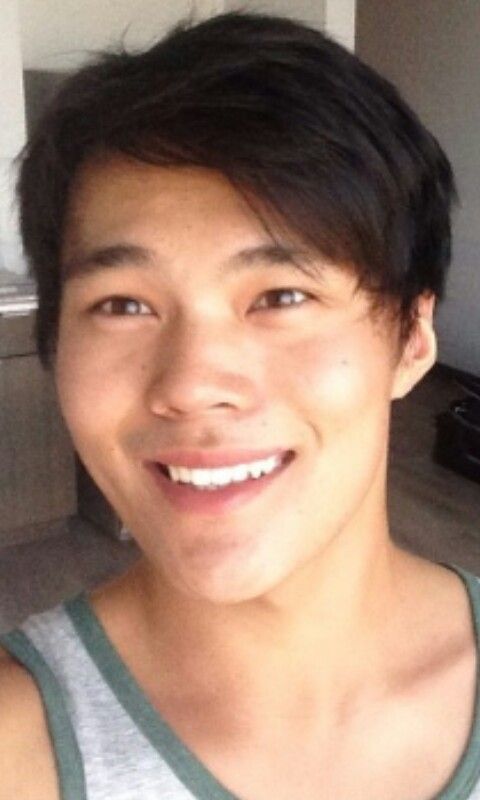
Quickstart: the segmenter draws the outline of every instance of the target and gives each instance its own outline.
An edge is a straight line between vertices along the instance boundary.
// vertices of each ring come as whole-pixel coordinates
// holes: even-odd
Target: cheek
[[[132,373],[135,369],[135,359],[127,359],[122,363],[113,360],[100,348],[78,334],[65,334],[59,338],[55,370],[55,379],[60,406],[66,422],[74,439],[92,438],[113,428],[127,403],[134,386],[138,386],[138,381]]]
[[[118,432],[132,405],[132,390],[138,383],[132,375],[132,361],[128,369],[122,368],[98,348],[94,348],[78,335],[59,337],[55,373],[55,378],[59,405],[77,453],[95,482],[114,506],[119,503],[118,476],[123,476],[120,482],[126,482],[126,468],[124,456],[118,443]]]
[[[384,380],[385,363],[377,345],[354,336],[331,339],[322,339],[317,336],[306,339],[282,351],[275,360],[270,362],[268,380],[271,385],[275,385],[278,395],[312,416],[312,420],[319,416],[326,422],[337,420],[344,425],[347,416],[373,405],[377,401],[383,404],[385,396]]]

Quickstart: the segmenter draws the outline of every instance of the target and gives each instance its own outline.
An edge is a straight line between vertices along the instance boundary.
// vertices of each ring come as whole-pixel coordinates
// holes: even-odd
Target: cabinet
[[[2,307],[0,303],[0,545],[22,542],[47,535],[52,523],[77,512],[74,451],[57,405],[52,375],[43,369],[36,354],[33,339],[34,311],[15,316],[1,313]]]

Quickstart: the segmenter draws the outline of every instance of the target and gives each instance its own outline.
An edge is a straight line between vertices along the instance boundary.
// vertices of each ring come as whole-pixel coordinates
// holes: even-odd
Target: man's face
[[[202,169],[165,169],[114,159],[85,166],[74,185],[65,234],[63,260],[70,275],[64,285],[55,371],[61,407],[81,459],[150,560],[182,592],[220,602],[237,601],[268,593],[329,548],[357,546],[384,526],[384,488],[390,404],[396,364],[392,358],[394,334],[384,321],[370,318],[368,297],[356,288],[355,277],[345,269],[296,253],[297,266],[286,252],[292,241],[275,245],[244,200],[221,175]],[[230,469],[232,465],[254,464],[272,473],[255,478]],[[191,479],[226,483],[222,488],[196,488],[182,482]],[[164,464],[183,468],[180,484],[170,479]],[[214,472],[190,472],[208,467]]]

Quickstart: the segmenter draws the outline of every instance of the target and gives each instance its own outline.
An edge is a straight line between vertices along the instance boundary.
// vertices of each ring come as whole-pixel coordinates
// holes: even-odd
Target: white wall
[[[240,8],[288,16],[299,20],[325,31],[353,51],[355,44],[355,16],[356,0],[249,0],[242,2],[238,0],[225,0],[225,9],[230,10]]]
[[[357,0],[357,50],[359,55],[393,81],[443,145],[452,162],[457,179],[462,206],[456,218],[454,229],[454,256],[448,284],[447,298],[439,308],[437,319],[439,338],[439,361],[480,375],[480,49],[480,2],[473,0],[440,3],[436,0],[404,0],[398,3],[386,3],[382,0]]]
[[[325,5],[328,0],[245,0],[225,0],[225,10],[235,10],[239,9],[280,15],[297,19],[310,25],[322,28],[325,20]]]
[[[351,50],[355,50],[356,4],[357,0],[324,0],[325,4],[324,20],[325,24],[325,30],[338,41]]]
[[[74,68],[82,63],[88,50],[103,49],[124,39],[128,46],[143,47],[150,45],[179,19],[187,15],[194,8],[199,18],[221,11],[225,0],[18,0],[20,12],[23,60],[26,68],[65,70]]]
[[[16,0],[2,0],[0,35],[0,58],[2,77],[2,123],[0,127],[0,157],[10,158],[16,155],[19,144],[23,143],[25,136],[25,125],[23,99],[22,66],[22,59],[20,45],[18,12]]]
[[[2,71],[2,122],[0,128],[0,268],[22,269],[18,239],[17,223],[13,197],[13,186],[15,179],[13,160],[25,142],[25,123],[21,52],[20,47],[19,24],[16,0],[2,0],[0,36],[0,60]]]

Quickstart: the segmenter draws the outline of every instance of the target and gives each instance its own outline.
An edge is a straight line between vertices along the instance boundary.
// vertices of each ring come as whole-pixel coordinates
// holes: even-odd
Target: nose
[[[148,391],[147,401],[150,411],[156,415],[172,419],[200,416],[214,412],[248,413],[259,404],[259,382],[255,375],[255,359],[243,336],[226,329],[225,325],[198,323],[181,323],[177,321],[163,337],[159,350],[155,354]]]

